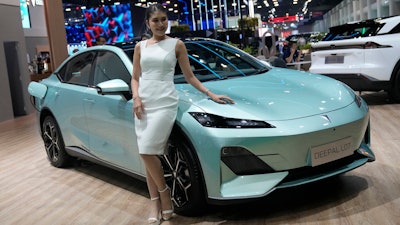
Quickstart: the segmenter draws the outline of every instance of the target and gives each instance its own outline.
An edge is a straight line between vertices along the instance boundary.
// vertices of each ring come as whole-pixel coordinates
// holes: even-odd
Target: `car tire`
[[[400,69],[398,69],[393,80],[392,87],[392,88],[390,92],[390,96],[394,102],[400,102]]]
[[[52,166],[60,168],[65,167],[70,165],[72,158],[66,153],[63,138],[57,122],[52,116],[46,116],[42,124],[42,139],[43,139],[47,156]]]
[[[172,134],[169,140],[167,150],[165,155],[163,155],[161,159],[164,171],[164,174],[167,184],[171,189],[172,200],[174,204],[174,212],[184,216],[198,216],[204,213],[206,204],[199,164],[197,162],[197,158],[194,154],[194,152],[187,142],[179,138],[177,134]]]

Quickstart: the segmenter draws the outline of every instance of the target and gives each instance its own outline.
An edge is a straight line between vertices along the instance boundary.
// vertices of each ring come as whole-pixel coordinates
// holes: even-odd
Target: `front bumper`
[[[264,197],[277,189],[288,188],[306,184],[342,174],[355,169],[369,162],[375,161],[375,156],[370,148],[367,144],[363,143],[358,150],[355,151],[353,155],[322,165],[315,167],[306,167],[280,172],[265,174],[257,174],[253,175],[239,176],[228,182],[221,185],[221,197],[213,197],[209,196],[209,202],[216,205],[232,204],[233,202],[250,201],[248,200]]]

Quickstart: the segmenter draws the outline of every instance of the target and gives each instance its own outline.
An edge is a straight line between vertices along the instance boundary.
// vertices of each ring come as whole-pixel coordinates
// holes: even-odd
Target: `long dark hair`
[[[157,4],[153,4],[148,7],[145,12],[145,21],[148,22],[153,13],[157,11],[160,11],[166,14],[168,13],[166,8],[161,4],[159,3],[155,3]],[[150,29],[146,26],[146,33],[152,35],[152,33]]]

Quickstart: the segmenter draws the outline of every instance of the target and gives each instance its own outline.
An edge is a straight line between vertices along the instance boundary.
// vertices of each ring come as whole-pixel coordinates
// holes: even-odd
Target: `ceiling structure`
[[[275,15],[279,17],[284,16],[287,14],[289,15],[304,14],[311,14],[309,13],[318,14],[323,14],[325,13],[334,7],[338,4],[344,0],[288,0],[269,0],[267,1],[272,3],[269,8],[274,7],[275,7],[276,11],[275,10]],[[277,6],[274,6],[274,2],[278,2]]]
[[[317,19],[321,19],[323,14],[324,14],[344,0],[253,0],[254,7],[254,11],[256,14],[260,14],[264,21],[268,21],[270,18],[274,17],[297,16],[303,19],[302,24],[311,23]],[[191,11],[190,5],[194,5],[195,14],[199,12],[198,8],[202,5],[204,15],[204,5],[208,5],[208,9],[212,10],[211,5],[214,5],[214,13],[217,18],[222,7],[217,7],[221,4],[223,7],[226,2],[227,8],[227,12],[229,16],[235,16],[240,15],[239,10],[239,6],[241,9],[240,11],[243,16],[249,14],[249,0],[164,0],[160,1],[154,0],[62,0],[63,3],[89,6],[107,4],[111,4],[115,2],[128,2],[133,3],[136,5],[144,5],[155,2],[161,2],[167,6],[176,7],[172,10],[176,14],[186,14],[191,12],[183,12],[186,11]],[[183,9],[182,5],[190,6]]]
[[[255,7],[262,6],[263,9],[271,10],[271,9],[275,8],[275,16],[283,16],[287,14],[294,15],[298,13],[304,13],[303,9],[308,8],[308,12],[312,12],[325,13],[338,4],[344,0],[253,0]],[[62,0],[63,3],[69,3],[83,5],[97,5],[110,3],[117,2],[131,2],[135,3],[140,2],[140,3],[147,2],[155,2],[158,0],[133,0],[129,1],[125,0]],[[239,5],[238,0],[227,0],[227,5],[230,5],[235,2]],[[247,4],[249,0],[240,0],[242,5]],[[213,0],[216,4],[220,0]],[[194,2],[198,2],[198,0],[194,0]],[[158,2],[166,2],[167,0],[163,1]],[[192,0],[187,0],[188,3]],[[200,0],[203,2],[205,0]]]
[[[293,18],[289,22],[298,22],[298,25],[303,25],[313,23],[315,20],[322,19],[324,14],[330,10],[344,0],[263,0],[262,4],[259,3],[258,2],[254,12],[260,14],[263,21],[276,21],[285,22],[285,17],[289,17]],[[294,17],[297,21],[293,21]]]

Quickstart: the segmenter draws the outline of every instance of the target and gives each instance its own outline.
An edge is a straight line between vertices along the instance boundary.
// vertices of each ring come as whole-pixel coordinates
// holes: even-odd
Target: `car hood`
[[[355,97],[354,92],[339,81],[323,76],[289,69],[273,68],[268,72],[263,74],[217,81],[206,82],[202,83],[214,93],[227,95],[235,100],[235,104],[219,104],[212,101],[188,84],[177,84],[176,87],[180,95],[180,100],[200,108],[205,112],[218,115],[235,118],[253,119],[273,121],[274,120],[287,120],[311,116],[328,112],[344,107],[352,103]]]

